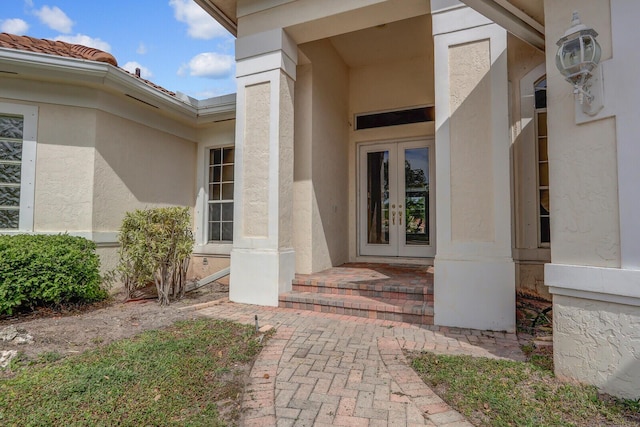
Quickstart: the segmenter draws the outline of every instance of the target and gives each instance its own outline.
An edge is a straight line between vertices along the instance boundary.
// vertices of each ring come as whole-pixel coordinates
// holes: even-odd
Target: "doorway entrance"
[[[433,156],[433,141],[425,140],[364,144],[359,147],[359,245],[360,255],[399,257],[435,257],[434,222],[434,197],[432,188],[434,180]]]

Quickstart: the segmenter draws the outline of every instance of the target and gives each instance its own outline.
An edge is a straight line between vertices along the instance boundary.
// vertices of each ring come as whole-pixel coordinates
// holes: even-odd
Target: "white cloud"
[[[8,19],[0,21],[0,31],[3,32],[19,35],[25,35],[29,28],[29,25],[25,21],[21,19],[16,18],[14,19]]]
[[[230,55],[226,55],[213,52],[199,54],[192,58],[188,64],[183,64],[178,71],[178,75],[183,76],[188,71],[190,76],[211,78],[214,79],[222,79],[230,76],[233,71],[234,57]]]
[[[133,74],[135,74],[136,68],[139,68],[141,72],[141,77],[145,79],[149,79],[153,77],[153,73],[146,67],[142,66],[142,65],[135,61],[130,61],[128,62],[121,67]]]
[[[145,55],[148,51],[147,47],[146,46],[143,42],[140,42],[138,48],[136,49],[136,53],[141,55]]]
[[[188,27],[188,33],[190,37],[197,39],[212,39],[218,37],[230,36],[228,32],[221,25],[192,0],[170,0],[169,4],[174,10],[174,16],[180,22],[186,23]]]
[[[98,49],[106,52],[110,52],[111,48],[110,44],[98,38],[93,38],[89,36],[81,34],[76,34],[75,36],[61,35],[54,39],[58,41],[62,41],[73,44],[77,44],[86,46]]]
[[[65,34],[71,33],[74,23],[62,10],[55,6],[54,7],[44,6],[40,9],[34,11],[35,15],[38,16],[41,21],[50,28]]]
[[[32,8],[34,5],[32,0],[24,0],[26,6]]]

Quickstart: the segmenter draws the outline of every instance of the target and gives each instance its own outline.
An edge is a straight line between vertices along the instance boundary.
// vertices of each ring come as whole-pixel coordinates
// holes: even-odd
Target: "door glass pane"
[[[367,152],[367,242],[371,244],[389,244],[389,151]]]
[[[405,156],[404,172],[405,180],[405,206],[404,217],[406,241],[406,245],[429,245],[429,169],[428,148],[423,148],[405,149]]]

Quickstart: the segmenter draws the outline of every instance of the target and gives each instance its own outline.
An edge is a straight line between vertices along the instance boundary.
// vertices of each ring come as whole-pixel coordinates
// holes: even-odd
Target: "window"
[[[207,243],[233,242],[233,207],[234,177],[234,147],[224,147],[222,148],[212,148],[208,150],[208,185],[207,208],[208,213],[207,222]]]
[[[5,115],[0,115],[0,229],[5,230],[19,230],[22,156],[22,151],[24,128],[24,119],[21,117]]]
[[[435,121],[435,110],[433,106],[422,107],[402,110],[398,110],[376,113],[362,114],[356,115],[356,130],[393,126],[407,124]]]
[[[0,103],[0,233],[33,232],[33,225],[35,190],[35,166],[36,158],[38,107],[22,104]]]
[[[549,246],[550,242],[550,216],[549,193],[549,176],[548,153],[547,122],[546,97],[546,91],[547,85],[546,76],[535,83],[535,112],[537,155],[537,168],[538,172],[537,181],[538,198],[539,204],[538,220],[539,236],[539,245],[543,247]]]

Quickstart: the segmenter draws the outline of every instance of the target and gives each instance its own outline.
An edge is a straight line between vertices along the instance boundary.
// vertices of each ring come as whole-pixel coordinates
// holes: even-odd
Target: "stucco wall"
[[[293,245],[295,249],[296,272],[306,274],[313,272],[312,231],[314,198],[312,176],[312,94],[313,75],[312,66],[307,60],[306,64],[298,65],[296,73],[295,92],[294,155],[294,174],[293,207],[295,214],[293,218]]]
[[[344,238],[348,231],[348,187],[348,125],[347,121],[349,82],[348,68],[328,40],[301,45],[301,50],[310,64],[300,65],[296,87],[295,191],[294,200],[294,239],[296,251],[296,268],[298,272],[316,272],[348,261],[348,240]]]
[[[538,237],[538,217],[539,211],[537,183],[538,179],[537,149],[534,112],[534,82],[546,74],[545,57],[543,53],[512,35],[508,35],[507,45],[508,65],[508,76],[510,84],[510,93],[511,119],[510,128],[512,140],[511,155],[513,163],[512,169],[514,197],[513,204],[515,250],[513,255],[516,266],[516,282],[517,290],[536,294],[547,299],[552,299],[544,283],[544,271],[543,262],[550,262],[550,248],[539,248]],[[522,97],[522,93],[527,93],[526,98]]]
[[[508,74],[511,87],[510,95],[511,111],[511,131],[513,142],[512,148],[514,180],[515,248],[538,248],[537,221],[538,210],[537,199],[536,144],[534,128],[535,124],[533,120],[523,120],[521,102],[529,102],[533,108],[533,84],[530,89],[531,97],[525,101],[521,100],[521,86],[523,78],[544,63],[545,59],[544,53],[539,51],[526,43],[511,35],[508,35],[507,53],[508,57]],[[544,76],[546,71],[542,69],[539,77]],[[531,128],[531,132],[525,132],[526,128]]]
[[[247,128],[244,139],[245,161],[246,167],[242,171],[244,184],[242,189],[245,202],[243,225],[244,223],[243,236],[252,237],[267,237],[268,233],[269,179],[269,158],[270,154],[268,141],[270,136],[270,84],[268,82],[246,87],[246,109],[245,114],[247,123],[252,123]]]
[[[618,105],[616,99],[632,99],[639,86],[627,79],[611,77],[624,70],[633,69],[638,59],[622,53],[638,11],[638,3],[618,0],[604,1],[573,1],[562,2],[545,1],[547,64],[553,64],[556,48],[553,44],[570,25],[571,13],[576,10],[584,24],[594,28],[599,34],[597,39],[602,48],[602,60],[613,66],[604,78],[608,88],[604,100],[603,119],[577,123],[584,118],[577,114],[572,88],[554,67],[548,66],[548,104],[550,141],[559,141],[549,145],[551,198],[551,264],[546,265],[545,274],[553,295],[554,309],[554,360],[556,372],[559,376],[593,384],[611,394],[636,399],[640,397],[640,337],[638,333],[638,288],[640,277],[636,268],[637,258],[632,250],[621,252],[620,239],[632,239],[635,247],[638,227],[633,211],[619,209],[619,201],[630,202],[629,207],[637,205],[637,196],[628,189],[637,189],[637,176],[629,175],[629,170],[637,171],[636,125],[638,109],[634,104]],[[615,25],[616,40],[612,40],[612,25]],[[625,219],[623,228],[620,224],[621,213]]]
[[[39,107],[34,220],[34,231],[41,232],[92,231],[94,165],[94,150],[97,122],[96,111],[92,109],[46,104],[40,104]]]
[[[196,145],[192,142],[104,112],[97,112],[96,133],[95,168],[93,194],[93,230],[114,232],[119,228],[124,214],[129,210],[164,206],[184,206],[193,207],[195,202],[195,183]]]
[[[639,307],[554,295],[554,361],[556,376],[573,379],[595,385],[605,392],[618,396],[634,399],[640,398],[640,381],[640,315]]]
[[[467,241],[490,242],[495,241],[494,214],[494,197],[493,188],[490,184],[493,180],[493,154],[491,126],[491,112],[485,108],[486,100],[491,99],[491,84],[489,70],[491,66],[488,39],[450,47],[449,52],[451,122],[450,126],[451,142],[451,241]]]
[[[551,227],[552,244],[551,248],[552,262],[560,264],[587,265],[607,267],[620,267],[619,224],[615,118],[610,118],[576,126],[574,108],[574,96],[570,86],[554,66],[548,67],[548,126],[551,138],[549,143]],[[545,5],[545,14],[547,47],[546,58],[548,64],[555,64],[556,42],[570,26],[572,11],[577,10],[582,21],[598,30],[598,42],[602,48],[602,61],[611,57],[611,26],[609,1],[573,1],[559,2],[546,0]]]

